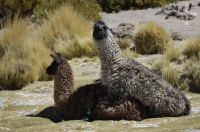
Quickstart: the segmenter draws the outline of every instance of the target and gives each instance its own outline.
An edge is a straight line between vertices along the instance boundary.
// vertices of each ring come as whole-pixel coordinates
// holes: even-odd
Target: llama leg
[[[90,107],[89,107],[86,112],[82,120],[87,121],[92,121],[92,111]]]
[[[185,102],[179,102],[179,100],[172,99],[170,100],[164,100],[160,102],[162,103],[157,103],[156,105],[151,108],[150,109],[150,113],[151,113],[153,117],[158,117],[173,116],[177,116],[184,115],[184,112],[186,108],[186,106]]]
[[[146,116],[146,112],[144,107],[136,101],[124,100],[119,104],[114,106],[109,106],[105,103],[107,102],[98,102],[95,109],[94,108],[93,114],[93,118],[96,120],[134,120],[139,121],[145,118]]]

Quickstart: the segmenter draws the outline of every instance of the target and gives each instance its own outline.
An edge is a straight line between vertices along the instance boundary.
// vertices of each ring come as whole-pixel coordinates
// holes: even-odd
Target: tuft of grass
[[[167,46],[165,53],[164,51],[164,56],[167,60],[171,62],[176,61],[178,61],[181,55],[180,50],[176,48],[172,45],[168,45],[168,48]]]
[[[145,54],[162,53],[165,49],[170,38],[169,36],[163,28],[159,25],[153,22],[151,22],[144,24],[140,25],[138,29],[137,30],[136,34],[134,38],[134,43],[136,47],[136,50],[138,53]]]
[[[8,23],[5,29],[3,34],[0,38],[0,50],[1,54],[0,59],[1,63],[0,64],[0,81],[1,89],[20,89],[25,85],[29,83],[33,82],[39,79],[44,79],[45,77],[45,73],[44,68],[48,65],[50,57],[48,57],[50,53],[50,51],[44,46],[42,41],[36,37],[34,30],[35,26],[27,24],[26,22],[20,19],[15,19],[12,23]]]
[[[162,56],[161,59],[156,60],[152,65],[153,70],[160,74],[161,74],[161,72],[164,67],[165,65],[166,67],[169,66],[170,62],[168,60],[164,59],[163,58]]]
[[[179,76],[180,70],[179,72],[179,67],[172,63],[171,62],[168,66],[164,66],[161,70],[162,77],[165,79],[171,84],[176,87],[179,85]]]
[[[197,38],[193,38],[186,41],[186,43],[183,48],[183,52],[182,50],[184,56],[186,56],[188,58],[200,59],[200,39],[198,36]]]
[[[79,13],[87,19],[97,21],[95,20],[100,20],[101,17],[100,17],[99,13],[101,12],[101,8],[99,4],[98,5],[97,0],[62,0],[66,2],[65,3],[73,7],[75,11],[79,12]]]
[[[71,5],[73,8],[87,19],[92,20],[99,20],[100,18],[99,12],[101,12],[101,8],[100,7],[97,3],[96,0],[1,0],[0,3],[0,9],[2,10],[1,15],[3,15],[3,17],[12,17],[16,15],[17,12],[19,15],[20,16],[26,17],[27,16],[34,15],[35,17],[40,19],[45,17],[46,19],[48,15],[48,14],[54,12],[56,9],[65,4]]]
[[[189,78],[190,81],[188,82],[189,90],[193,92],[197,92],[200,93],[200,60],[187,60],[185,64],[185,70],[184,68],[187,78]]]
[[[164,79],[168,80],[171,84],[183,90],[189,90],[193,92],[200,92],[200,55],[200,44],[200,40],[198,36],[197,38],[193,38],[185,41],[185,43],[181,49],[174,48],[173,46],[168,46],[167,49],[162,58],[157,60],[153,65],[153,69],[158,72],[162,75]],[[177,60],[180,63],[176,63]]]
[[[113,11],[117,12],[121,10],[128,10],[134,8],[134,9],[137,8],[142,8],[155,7],[162,6],[171,2],[181,1],[179,0],[97,0],[98,2],[101,6],[103,10],[104,11],[109,12],[113,12]]]
[[[46,80],[50,78],[45,74],[45,69],[50,62],[51,57],[49,56],[51,52],[59,52],[63,54],[66,58],[71,59],[75,57],[84,57],[82,56],[92,57],[97,55],[97,51],[93,44],[91,28],[90,21],[85,18],[74,10],[72,6],[64,6],[58,9],[53,13],[48,15],[49,19],[45,19],[41,25],[36,25],[19,18],[14,18],[14,20],[5,24],[5,28],[4,28],[0,37],[0,62],[1,60],[0,69],[0,89],[9,89],[11,90],[16,89],[20,89],[27,84],[39,80]]]
[[[125,56],[132,59],[135,58],[136,58],[140,55],[134,51],[133,51],[129,49],[126,49],[122,51],[124,56]]]
[[[72,7],[68,6],[63,6],[50,16],[49,15],[49,20],[44,22],[41,28],[41,30],[40,35],[46,46],[53,51],[59,52],[69,59],[71,59],[74,57],[78,57],[87,56],[91,57],[97,55],[97,53],[93,44],[92,37],[91,27],[88,20],[87,20],[82,16],[75,11],[74,11]]]
[[[133,40],[130,38],[116,38],[116,41],[122,50],[123,50],[130,47],[133,43]]]

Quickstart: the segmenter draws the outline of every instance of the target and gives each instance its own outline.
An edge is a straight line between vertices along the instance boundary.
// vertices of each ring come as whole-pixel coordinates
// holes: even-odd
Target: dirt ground
[[[136,10],[122,11],[118,13],[103,13],[101,14],[102,18],[103,21],[111,28],[118,26],[121,23],[131,23],[137,26],[139,24],[145,22],[152,21],[157,23],[164,27],[168,32],[179,32],[186,37],[194,37],[200,35],[200,6],[197,6],[198,2],[200,2],[200,0],[189,0],[187,1],[183,1],[178,3],[179,6],[183,5],[187,5],[186,6],[190,3],[191,3],[196,6],[190,11],[190,12],[197,16],[196,17],[196,18],[192,20],[188,21],[181,20],[174,18],[165,19],[165,15],[154,15],[162,9],[160,8],[152,8],[141,10]]]

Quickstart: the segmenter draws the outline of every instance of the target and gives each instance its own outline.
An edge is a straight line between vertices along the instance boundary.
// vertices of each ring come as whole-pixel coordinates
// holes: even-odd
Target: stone
[[[135,29],[135,26],[133,24],[129,23],[122,23],[120,24],[118,25],[120,26],[111,29],[111,31],[115,38],[116,37],[123,38],[128,37],[130,37],[128,38],[132,37],[134,29]]]

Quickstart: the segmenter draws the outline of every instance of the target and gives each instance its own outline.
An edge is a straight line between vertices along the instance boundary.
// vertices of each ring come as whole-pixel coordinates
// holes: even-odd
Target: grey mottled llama
[[[133,60],[127,58],[122,55],[122,51],[118,45],[115,41],[109,28],[102,21],[98,21],[94,26],[93,37],[96,46],[98,50],[101,63],[101,84],[107,88],[108,96],[101,100],[105,100],[111,104],[114,102],[119,104],[123,97],[125,99],[130,99],[135,98],[139,101],[145,106],[149,108],[149,112],[153,117],[172,116],[177,116],[186,115],[190,113],[190,102],[186,97],[180,90],[176,89],[166,81],[156,74],[149,69],[143,66],[137,62]]]

